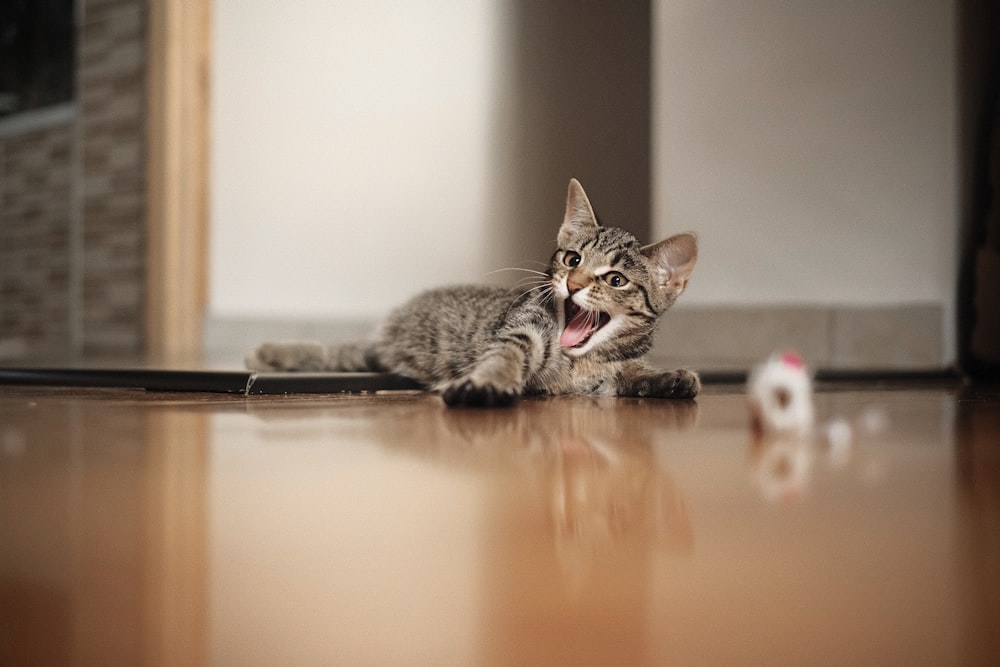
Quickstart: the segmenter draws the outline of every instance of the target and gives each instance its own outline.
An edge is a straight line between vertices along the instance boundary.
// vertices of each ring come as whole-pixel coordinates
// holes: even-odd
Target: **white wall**
[[[930,302],[944,305],[949,331],[954,304],[958,223],[955,37],[955,11],[951,2],[900,0],[872,2],[745,0],[738,2],[696,0],[654,0],[654,226],[660,236],[682,228],[700,233],[702,254],[684,304],[887,304]]]
[[[810,0],[654,0],[653,125],[653,227],[657,238],[685,228],[699,232],[702,250],[698,269],[679,307],[928,305],[941,308],[942,360],[953,359],[958,200],[954,6],[938,0],[886,0],[877,3]],[[487,0],[402,2],[387,0],[217,0],[213,4],[212,246],[208,320],[238,322],[216,337],[233,343],[233,329],[247,332],[239,346],[276,334],[244,327],[244,321],[305,319],[374,320],[418,288],[483,279],[502,264],[503,213],[491,210],[519,194],[496,190],[503,109],[503,44],[507,3]]]
[[[294,0],[214,0],[213,9],[210,296],[208,317],[309,317],[374,318],[418,288],[448,282],[474,280],[492,268],[484,259],[489,141],[493,99],[495,19],[490,0],[395,2],[388,0]]]

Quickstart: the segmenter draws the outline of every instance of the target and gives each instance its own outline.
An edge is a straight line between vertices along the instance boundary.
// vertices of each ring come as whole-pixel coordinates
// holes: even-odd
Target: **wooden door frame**
[[[209,164],[209,88],[211,0],[152,0],[148,7],[147,118],[147,226],[145,308],[145,348],[148,359],[159,361],[199,360],[202,349],[202,325],[207,299]]]

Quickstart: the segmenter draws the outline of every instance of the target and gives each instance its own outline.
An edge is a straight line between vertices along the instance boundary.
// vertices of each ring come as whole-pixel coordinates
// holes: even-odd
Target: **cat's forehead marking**
[[[594,237],[597,245],[606,251],[613,249],[620,249],[625,250],[633,246],[638,247],[638,243],[632,235],[624,230],[616,228],[598,228]]]
[[[598,233],[598,246],[606,255],[608,264],[617,268],[629,270],[638,269],[642,266],[641,258],[641,246],[635,237],[627,231],[616,228],[602,228]]]

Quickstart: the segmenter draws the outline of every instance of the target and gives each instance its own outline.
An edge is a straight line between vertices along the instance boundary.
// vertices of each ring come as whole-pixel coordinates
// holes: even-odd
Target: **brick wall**
[[[74,115],[63,123],[23,133],[8,131],[0,135],[0,344],[0,353],[24,352],[29,356],[69,356],[140,355],[143,348],[143,316],[145,213],[145,132],[146,2],[142,0],[86,0],[77,30],[77,96]]]
[[[0,140],[0,280],[0,339],[5,340],[11,353],[24,352],[27,348],[56,351],[65,349],[69,341],[69,247],[71,192],[71,126],[64,126],[32,131]]]
[[[144,84],[146,40],[145,29],[146,3],[138,0],[87,0],[83,24],[79,30],[78,74],[83,144],[83,344],[85,353],[127,352],[137,354],[142,350],[143,327],[144,207]]]

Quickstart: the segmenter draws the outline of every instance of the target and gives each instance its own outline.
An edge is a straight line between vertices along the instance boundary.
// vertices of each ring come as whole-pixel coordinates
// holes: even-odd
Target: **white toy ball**
[[[800,437],[808,436],[812,432],[814,421],[814,413],[811,377],[802,358],[796,352],[786,352],[773,355],[765,362],[755,367],[749,376],[747,390],[753,428],[758,435],[786,435]]]

